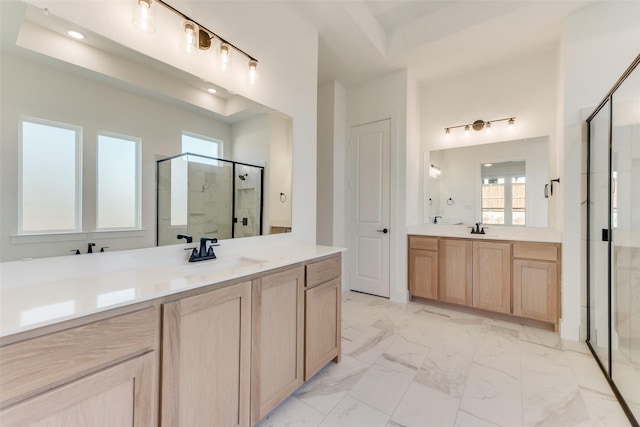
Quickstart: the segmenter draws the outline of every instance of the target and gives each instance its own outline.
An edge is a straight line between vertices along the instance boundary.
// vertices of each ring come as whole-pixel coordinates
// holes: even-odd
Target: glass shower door
[[[259,167],[254,167],[249,165],[235,164],[234,183],[234,238],[245,237],[258,236],[262,234],[262,215],[263,169]]]
[[[636,72],[628,77],[613,95],[612,154],[611,176],[612,180],[612,203],[611,210],[613,235],[612,242],[612,270],[611,274],[612,310],[612,329],[611,376],[636,418],[640,420],[640,107],[638,97],[640,93],[640,73]]]
[[[610,184],[609,175],[609,137],[611,110],[611,102],[606,102],[589,124],[590,142],[588,180],[588,214],[589,218],[588,239],[588,264],[589,302],[588,306],[589,330],[588,340],[604,369],[608,372],[610,368],[609,335],[610,324],[609,299],[609,265],[607,261],[609,257],[610,210],[609,203]]]

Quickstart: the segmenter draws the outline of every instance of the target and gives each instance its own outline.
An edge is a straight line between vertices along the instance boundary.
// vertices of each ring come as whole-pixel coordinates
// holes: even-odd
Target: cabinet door
[[[511,313],[511,247],[510,243],[497,242],[476,242],[473,242],[473,306],[477,308],[489,310],[497,312],[507,313]]]
[[[309,379],[330,361],[340,356],[341,338],[340,334],[341,288],[339,279],[335,279],[305,291],[305,380]]]
[[[440,278],[439,300],[452,303],[472,306],[472,242],[464,240],[440,239],[440,268],[439,272]]]
[[[254,281],[252,299],[252,326],[251,403],[251,424],[254,425],[303,383],[303,365],[304,337],[303,333],[304,287],[304,266],[265,276]]]
[[[151,427],[155,425],[154,394],[153,390],[155,353],[151,352],[82,378],[68,384],[19,403],[0,412],[0,424],[4,427],[87,427],[111,427],[116,426]]]
[[[409,290],[411,295],[425,298],[434,299],[438,299],[438,252],[418,249],[410,249],[409,254]]]
[[[224,427],[249,425],[251,318],[251,282],[246,282],[183,299],[163,306],[162,414],[161,426],[207,426]]]
[[[514,259],[513,264],[513,314],[524,317],[556,323],[557,321],[558,291],[558,283],[557,264],[552,262]]]

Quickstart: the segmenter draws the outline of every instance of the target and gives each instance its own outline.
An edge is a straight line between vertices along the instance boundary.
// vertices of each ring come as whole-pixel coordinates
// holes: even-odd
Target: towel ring
[[[451,197],[449,198],[448,198],[446,203],[448,204],[446,205],[454,205],[455,203],[455,202]]]
[[[280,200],[282,203],[286,202],[287,198],[285,193],[281,192],[280,195]]]

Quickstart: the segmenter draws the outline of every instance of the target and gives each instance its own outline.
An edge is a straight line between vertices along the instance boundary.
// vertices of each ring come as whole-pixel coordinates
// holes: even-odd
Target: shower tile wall
[[[260,215],[260,170],[256,168],[250,168],[246,167],[246,177],[244,179],[236,179],[236,217],[239,219],[235,226],[235,237],[246,237],[259,235],[260,231],[259,227]],[[245,217],[247,221],[246,227],[242,221]]]
[[[232,200],[231,166],[220,166],[189,162],[188,173],[188,232],[196,239],[204,236],[225,239],[231,238]]]

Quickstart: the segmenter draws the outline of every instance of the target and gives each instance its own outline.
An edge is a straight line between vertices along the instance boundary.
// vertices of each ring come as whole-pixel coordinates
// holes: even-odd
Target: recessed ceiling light
[[[85,38],[84,34],[74,30],[67,30],[67,34],[71,37],[77,40],[81,40]]]
[[[212,88],[209,88],[207,89],[209,93],[214,94],[217,92],[216,89]]]

